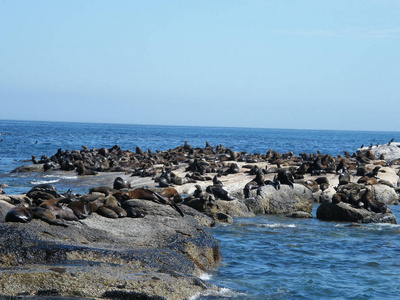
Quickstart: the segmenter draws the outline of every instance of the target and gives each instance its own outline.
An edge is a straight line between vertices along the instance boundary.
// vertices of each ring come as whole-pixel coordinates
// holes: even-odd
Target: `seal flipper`
[[[160,193],[154,192],[152,190],[152,192],[157,198],[157,200],[156,201],[161,204],[168,204],[174,208],[183,218],[184,216],[184,215],[180,208],[177,205],[173,200],[169,199],[168,200],[164,197],[159,194]]]
[[[178,212],[179,212],[179,213],[183,218],[184,216],[184,215],[180,208],[179,208],[177,204],[173,203],[175,204],[171,204],[172,207]]]
[[[159,203],[162,204],[168,204],[168,203],[167,199],[162,196],[158,193],[153,191],[151,191],[154,196],[155,194],[156,198],[154,200]]]

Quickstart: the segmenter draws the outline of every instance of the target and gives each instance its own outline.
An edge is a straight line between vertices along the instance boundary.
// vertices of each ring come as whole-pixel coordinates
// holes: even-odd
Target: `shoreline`
[[[177,159],[177,164],[171,164],[172,170],[175,180],[182,180],[182,184],[176,184],[180,181],[171,184],[178,192],[184,196],[186,204],[192,203],[192,205],[178,204],[184,212],[186,220],[190,219],[190,227],[196,230],[193,232],[201,232],[201,227],[208,226],[212,226],[213,222],[223,222],[231,223],[235,217],[251,216],[264,213],[285,213],[283,214],[303,212],[306,213],[315,202],[327,202],[332,201],[332,197],[335,193],[340,184],[340,177],[343,172],[319,172],[319,174],[305,173],[301,179],[295,179],[293,189],[283,183],[278,191],[273,184],[275,177],[280,170],[291,170],[298,169],[305,160],[304,158],[300,159],[292,154],[285,154],[289,157],[282,158],[282,154],[275,161],[265,156],[254,154],[252,155],[244,154],[241,162],[240,155],[222,147],[216,151],[220,160],[215,164],[219,167],[212,170],[213,172],[205,172],[194,182],[184,182],[186,178],[190,178],[196,171],[188,168],[194,166],[195,161],[207,161],[207,156],[201,155],[196,158],[196,151],[201,152],[207,149],[194,149],[187,145],[176,148],[172,151],[183,154],[187,158],[184,160]],[[89,218],[82,221],[85,225],[79,224],[67,227],[78,231],[75,241],[73,246],[90,252],[87,247],[88,240],[95,237],[87,237],[84,230],[85,226],[91,227],[90,231],[106,230],[94,239],[103,239],[105,234],[110,228],[112,224],[116,225],[126,224],[112,234],[122,235],[126,229],[145,221],[156,220],[160,220],[158,225],[166,224],[170,227],[177,226],[176,222],[181,223],[179,215],[174,212],[171,207],[165,206],[147,201],[137,200],[133,200],[135,208],[140,208],[145,210],[148,215],[142,219],[130,219],[126,218],[113,220],[102,217],[94,214]],[[200,263],[197,257],[199,249],[203,247],[202,243],[193,245],[193,238],[196,236],[184,230],[177,228],[174,234],[168,238],[168,244],[173,243],[174,247],[173,253],[185,253],[185,261],[189,257],[188,261],[204,267],[191,269],[190,273],[178,275],[189,279],[189,287],[180,292],[186,297],[209,290],[218,290],[218,287],[208,285],[197,277],[200,275],[199,270],[212,268],[220,261],[219,251],[212,250],[206,264]],[[122,172],[100,172],[97,176],[89,175],[78,176],[78,180],[86,181],[94,186],[93,183],[98,183],[97,186],[104,186],[112,187],[112,178],[119,176],[123,178],[125,182],[129,183],[131,189],[145,186],[150,189],[157,191],[162,191],[163,189],[155,179],[160,178],[165,169],[165,165],[157,164],[153,164],[152,168],[157,171],[150,176],[143,177],[137,176],[132,177],[130,173]],[[378,178],[383,182],[374,184],[373,189],[376,190],[378,185],[385,190],[380,194],[385,195],[389,189],[393,192],[391,200],[385,200],[387,205],[397,203],[398,199],[397,189],[398,173],[398,165],[390,165],[383,159],[370,159],[364,161],[364,167],[370,171],[377,166],[379,166]],[[144,281],[139,277],[133,280],[135,282],[148,282],[143,286],[139,287],[131,284],[126,285],[118,283],[113,284],[118,287],[114,295],[134,292],[141,291],[148,295],[159,295],[164,296],[171,292],[162,287],[151,280],[151,276]],[[19,229],[27,234],[25,228],[29,228],[34,225],[39,232],[50,232],[52,236],[62,237],[62,230],[57,226],[47,224],[39,220],[34,220],[28,224],[0,223],[3,232],[10,230],[13,231],[9,238],[18,235]],[[222,183],[222,187],[236,200],[226,200],[218,199],[216,195],[208,196],[207,200],[202,202],[191,198],[197,189],[196,185],[200,186],[204,191],[208,186],[213,185],[212,180],[216,177]],[[263,180],[269,183],[259,187],[259,189],[250,190],[250,197],[244,197],[244,186],[253,180],[257,172],[253,173],[255,165],[260,170],[266,170],[263,175]],[[348,160],[348,168],[353,177],[350,183],[356,183],[362,176],[356,175],[358,165],[353,164],[358,158],[358,156],[351,156],[338,157],[336,163],[338,164],[340,160],[344,158]],[[277,195],[285,201],[285,212],[273,212],[274,206],[273,204]],[[315,179],[323,177],[327,178],[330,185],[322,190],[320,185],[315,186]],[[109,258],[107,242],[102,245],[105,252],[99,256],[107,260],[109,264],[114,258]],[[300,194],[307,194],[307,197],[289,205],[287,202],[289,198],[296,198]],[[200,239],[211,239],[211,249],[219,244],[206,233],[202,233]],[[5,193],[0,199],[3,206],[4,207],[4,203],[17,201]],[[55,258],[58,263],[65,261],[65,257],[71,256],[69,251],[62,251],[62,257]],[[148,222],[142,229],[147,228],[157,231],[161,227],[155,228],[153,222]],[[145,158],[147,155],[137,149],[135,155],[128,154],[136,158],[141,155]],[[130,272],[141,272],[144,270],[151,270],[147,264],[143,269],[130,269]],[[62,284],[53,289],[59,293],[63,292]],[[237,165],[239,172],[233,171],[229,173],[233,164]],[[43,242],[42,237],[29,235],[28,233],[29,238],[33,238]],[[347,209],[348,203],[331,205],[336,208],[343,205]],[[35,290],[31,285],[30,295],[37,293],[40,289]],[[134,261],[138,262],[137,257],[131,255],[128,261]],[[176,266],[169,265],[170,272],[176,272]],[[117,253],[124,253],[125,250],[119,249],[116,253],[113,248],[113,253],[111,257]],[[121,275],[125,272],[121,264],[114,261],[113,264],[120,264]],[[45,238],[46,243],[56,245],[52,239],[46,240]],[[98,259],[90,254],[90,259],[99,263]],[[104,297],[107,291],[103,288],[103,293],[95,295]],[[8,258],[11,265],[15,264],[17,260]],[[157,287],[149,290],[149,284],[151,283]],[[10,252],[3,246],[2,251],[10,254]],[[43,167],[45,163],[41,164],[35,164],[35,167]],[[166,257],[162,255],[161,261],[166,262]],[[163,280],[171,280],[170,274]],[[146,242],[147,243],[154,243],[154,238]],[[64,265],[63,274],[68,273]],[[60,244],[54,248],[57,253]],[[87,240],[82,244],[82,236]],[[23,264],[27,264],[26,257],[23,260]],[[56,172],[61,172],[51,170],[45,172]],[[160,246],[153,244],[155,249]],[[3,263],[8,259],[3,257]],[[208,159],[208,166],[212,165]],[[4,208],[2,208],[3,218],[4,216]],[[98,278],[98,282],[105,279]],[[260,197],[259,190],[263,191]],[[161,276],[160,274],[153,276],[154,277]],[[189,225],[185,223],[185,228]],[[138,260],[142,264],[144,261]],[[162,271],[162,276],[166,275]],[[79,294],[82,295],[91,295],[90,294]],[[100,246],[95,243],[96,247]],[[390,183],[393,187],[389,187]],[[300,217],[299,213],[296,217]],[[2,293],[6,293],[4,289]],[[72,252],[76,253],[75,249]],[[156,256],[160,257],[158,253]]]

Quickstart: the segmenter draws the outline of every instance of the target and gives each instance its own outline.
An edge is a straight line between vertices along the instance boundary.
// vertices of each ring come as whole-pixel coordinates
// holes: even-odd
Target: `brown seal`
[[[86,168],[82,161],[80,161],[77,163],[76,170],[79,176],[80,175],[97,175],[98,173],[96,171],[92,170]]]
[[[30,209],[25,207],[15,207],[10,210],[7,213],[5,217],[5,222],[15,222],[26,223],[31,221],[33,217]]]
[[[97,213],[98,214],[108,218],[118,218],[118,214],[113,210],[110,208],[103,206],[102,206],[98,208]]]
[[[74,201],[67,205],[67,207],[69,207],[79,219],[84,219],[90,215],[93,211],[93,206],[92,202],[79,200],[80,201]]]
[[[346,172],[340,174],[339,177],[339,185],[345,185],[351,182],[351,175],[348,171],[344,171]]]
[[[358,183],[364,183],[366,185],[374,185],[378,184],[378,180],[377,179],[373,177],[364,176],[360,178],[357,182]]]
[[[112,188],[105,186],[100,186],[98,187],[94,187],[89,189],[89,192],[90,194],[95,193],[102,193],[106,195],[107,196],[116,192],[116,190]]]
[[[122,208],[121,208],[119,203],[115,197],[111,195],[110,195],[105,198],[104,206],[103,207],[111,210],[116,214],[118,218],[122,218],[127,216],[127,212]],[[105,211],[102,207],[100,215],[101,213],[105,213]],[[107,214],[114,215],[110,212],[107,212]]]
[[[373,193],[370,188],[366,188],[366,190],[362,193],[361,197],[361,201],[364,205],[364,208],[372,211],[376,213],[386,213],[387,209],[387,207],[384,203],[377,201],[374,197]]]
[[[131,191],[125,192],[118,192],[113,194],[120,202],[124,202],[125,200],[132,199],[137,199],[150,200],[156,202],[160,204],[167,204],[171,206],[183,217],[184,215],[180,208],[176,204],[173,199],[163,197],[163,196],[156,192],[143,188],[138,188],[136,189]]]
[[[62,219],[58,219],[54,213],[48,209],[41,207],[14,207],[6,214],[5,219],[6,222],[18,222],[25,223],[30,222],[33,218],[42,220],[52,225],[57,225],[65,227],[68,227],[68,225],[64,223]]]
[[[335,193],[332,197],[332,202],[333,204],[337,204],[341,202],[349,203],[349,199],[347,195],[343,193],[337,192],[339,193]]]
[[[161,192],[160,193],[161,196],[165,197],[170,199],[171,202],[171,198],[176,203],[181,203],[183,202],[183,198],[180,194],[175,188],[171,187],[167,187]]]
[[[52,213],[56,215],[57,218],[62,219],[68,221],[78,221],[78,219],[72,209],[66,206],[61,205],[61,203],[59,203],[65,199],[59,198],[53,198],[55,199],[50,199],[43,202],[38,206],[47,209],[49,209]]]

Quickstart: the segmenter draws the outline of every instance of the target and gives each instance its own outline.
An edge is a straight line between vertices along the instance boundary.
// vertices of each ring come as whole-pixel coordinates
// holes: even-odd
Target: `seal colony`
[[[188,144],[166,151],[124,151],[118,146],[90,150],[84,146],[79,150],[59,150],[51,157],[42,156],[40,160],[32,157],[33,166],[22,166],[13,172],[38,171],[48,173],[55,171],[75,172],[83,179],[100,178],[106,171],[116,175],[103,185],[88,186],[88,192],[81,194],[69,190],[62,193],[51,184],[41,184],[20,195],[0,194],[0,266],[9,269],[0,276],[0,295],[44,295],[119,298],[140,298],[162,296],[172,299],[187,299],[196,294],[218,289],[197,277],[203,271],[214,267],[221,260],[218,243],[203,227],[214,226],[216,222],[233,222],[233,217],[245,217],[266,213],[283,213],[290,217],[312,217],[311,212],[314,203],[321,202],[316,214],[318,219],[354,222],[397,222],[388,205],[398,203],[399,157],[388,160],[374,151],[386,146],[358,149],[355,153],[333,156],[321,153],[296,155],[292,152],[284,153],[268,150],[265,154],[238,152],[221,145],[212,148],[207,141],[205,148],[193,148]],[[20,269],[9,267],[24,266],[23,274]],[[398,147],[391,140],[389,147]],[[7,186],[1,185],[6,192]]]
[[[111,185],[90,188],[89,193],[84,195],[74,194],[70,191],[63,195],[58,193],[52,186],[42,185],[35,187],[25,195],[29,199],[20,205],[28,208],[11,210],[7,216],[6,221],[26,222],[33,218],[40,218],[51,224],[67,226],[64,221],[74,221],[85,218],[95,212],[107,218],[143,217],[144,213],[127,206],[128,199],[142,199],[169,206],[183,217],[182,205],[188,205],[211,217],[216,221],[225,221],[236,216],[235,212],[221,211],[221,201],[239,201],[245,205],[243,214],[259,213],[250,206],[251,199],[259,199],[272,186],[277,193],[284,192],[281,186],[287,186],[294,190],[296,185],[302,185],[312,192],[313,202],[328,202],[332,204],[347,203],[351,208],[362,209],[379,214],[388,212],[387,204],[398,203],[399,158],[386,161],[383,153],[378,157],[373,153],[385,147],[399,147],[391,140],[387,145],[363,147],[352,154],[344,151],[344,155],[335,156],[318,152],[307,154],[279,153],[270,149],[265,154],[238,152],[222,145],[212,146],[207,142],[204,148],[194,148],[188,144],[164,151],[143,150],[137,147],[135,153],[128,150],[123,151],[117,144],[111,148],[90,149],[83,145],[81,150],[59,150],[52,157],[42,156],[39,161],[34,155],[31,160],[35,166],[43,165],[43,172],[49,172],[53,170],[74,171],[81,176],[95,176],[102,172],[124,172],[125,180],[119,175]],[[130,177],[141,178],[151,178],[153,186],[131,186]],[[25,165],[12,172],[26,171]],[[44,212],[30,207],[40,207],[48,211]],[[310,204],[303,211],[310,213]],[[317,213],[317,218],[326,219],[323,215]],[[388,189],[390,188],[390,199],[387,199]],[[287,213],[294,213],[289,208]],[[381,198],[384,193],[386,198]],[[225,208],[230,205],[224,204]]]

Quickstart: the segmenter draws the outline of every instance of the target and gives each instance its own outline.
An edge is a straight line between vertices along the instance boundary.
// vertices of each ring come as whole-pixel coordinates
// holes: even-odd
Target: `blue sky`
[[[400,0],[329,0],[199,1],[40,1],[10,1],[0,0],[0,119],[142,124],[220,126],[305,129],[334,129],[400,131]]]

